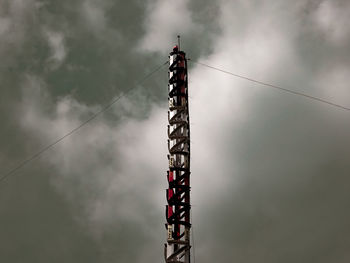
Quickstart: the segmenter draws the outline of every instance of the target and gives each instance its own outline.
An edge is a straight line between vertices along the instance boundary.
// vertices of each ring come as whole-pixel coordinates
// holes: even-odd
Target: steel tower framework
[[[175,46],[169,56],[169,68],[168,99],[169,103],[168,118],[168,146],[169,152],[168,156],[169,162],[169,169],[167,173],[168,188],[166,192],[167,203],[166,208],[166,216],[167,242],[165,245],[165,263],[190,263],[190,231],[191,227],[190,216],[190,130],[189,118],[187,61],[185,52],[179,50],[179,46]]]

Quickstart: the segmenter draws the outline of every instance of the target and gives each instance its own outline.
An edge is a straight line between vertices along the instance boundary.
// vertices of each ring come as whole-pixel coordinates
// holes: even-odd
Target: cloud
[[[176,39],[177,35],[181,35],[185,37],[192,31],[196,29],[191,17],[191,13],[187,7],[189,2],[188,0],[172,1],[168,0],[164,1],[158,0],[160,1],[148,1],[148,15],[146,19],[146,33],[140,44],[140,48],[141,50],[154,52],[159,50],[162,54],[169,52],[169,43],[176,43]]]
[[[284,2],[268,1],[220,1],[216,2],[191,1],[153,1],[141,4],[137,2],[120,3],[83,1],[69,10],[61,9],[61,2],[51,2],[45,6],[44,17],[57,18],[55,11],[71,15],[69,33],[45,20],[41,21],[52,36],[43,35],[44,46],[49,43],[48,52],[44,54],[30,48],[37,37],[34,30],[22,35],[25,45],[19,64],[44,57],[40,62],[50,58],[62,64],[57,70],[48,72],[44,68],[24,69],[1,77],[3,87],[11,87],[1,100],[16,108],[16,115],[7,109],[0,112],[9,112],[4,126],[7,131],[0,155],[2,164],[12,157],[3,149],[16,148],[23,153],[32,153],[79,125],[111,98],[135,84],[135,79],[163,58],[179,32],[183,35],[183,46],[189,57],[233,72],[344,104],[348,103],[348,68],[347,31],[341,28],[349,8],[339,9],[341,2],[313,1]],[[310,100],[270,89],[189,62],[191,135],[192,205],[196,260],[205,263],[214,260],[248,262],[319,262],[346,261],[349,241],[347,202],[349,198],[348,182],[350,149],[348,113]],[[166,71],[145,83],[145,88],[138,87],[105,113],[45,153],[38,162],[21,170],[29,176],[13,178],[13,185],[0,193],[8,206],[3,214],[8,218],[43,216],[37,211],[44,207],[50,207],[51,195],[57,196],[52,209],[64,207],[64,215],[75,223],[65,238],[59,231],[68,222],[50,218],[45,223],[52,231],[52,237],[60,237],[65,246],[59,246],[45,238],[44,249],[34,244],[30,258],[34,263],[39,258],[51,258],[49,252],[42,257],[40,251],[69,247],[73,250],[60,250],[66,262],[110,262],[118,258],[119,262],[163,261],[162,244],[165,240],[164,217],[167,160],[166,137]],[[69,240],[72,235],[87,236],[96,246],[96,256],[83,260],[80,252],[91,247]],[[18,236],[30,243],[36,235],[23,236],[13,224],[4,222],[16,235],[5,235],[1,241],[11,237],[15,240],[10,247],[16,252],[21,245]],[[34,199],[31,205],[23,201],[17,203],[19,193]],[[111,41],[110,32],[121,32],[121,43]],[[20,142],[7,134],[15,130]],[[37,234],[47,235],[45,231],[36,226]],[[29,220],[25,220],[27,229],[35,225]],[[8,26],[5,21],[2,31],[7,33]],[[133,15],[138,14],[136,19],[125,20]],[[328,17],[340,16],[338,22]],[[6,21],[13,21],[11,17],[3,16]],[[24,15],[15,18],[23,22]],[[133,51],[139,45],[138,53]]]
[[[85,0],[82,5],[82,14],[86,19],[90,26],[95,30],[102,30],[105,28],[106,24],[105,10],[104,7],[105,2],[96,3],[96,2],[88,0]]]
[[[126,222],[137,225],[142,233],[151,233],[148,227],[156,215],[163,214],[165,179],[165,174],[167,166],[166,151],[166,111],[155,106],[146,120],[125,119],[118,124],[101,116],[50,150],[42,160],[56,172],[50,176],[50,180],[61,194],[70,202],[74,203],[83,208],[83,214],[77,220],[89,225],[90,234],[100,240],[111,226],[118,231],[124,230],[119,226]],[[78,126],[94,112],[98,111],[100,107],[89,107],[76,101],[70,97],[65,97],[58,100],[56,106],[50,111],[44,110],[47,105],[52,105],[52,101],[46,90],[46,85],[40,78],[33,76],[27,76],[24,82],[21,124],[31,138],[41,141],[43,145],[48,144]],[[124,111],[123,106],[135,103],[124,98],[117,108],[120,113]],[[158,240],[157,235],[153,234],[153,239]],[[158,218],[156,222],[162,222],[162,218]],[[161,228],[161,223],[156,228]]]
[[[350,6],[348,2],[344,1],[322,1],[314,13],[314,21],[318,28],[322,31],[325,36],[327,40],[336,45],[345,44],[348,42],[350,35],[350,30],[348,26],[350,13]]]
[[[10,19],[6,18],[0,18],[0,36],[6,34],[8,31],[10,27]]]
[[[315,81],[317,86],[321,89],[325,91],[325,95],[324,96],[328,98],[332,101],[345,106],[345,107],[350,105],[350,95],[348,91],[348,84],[350,80],[350,68],[346,65],[342,65],[340,64],[334,68],[326,69],[320,72]]]
[[[3,6],[2,11],[0,14],[0,35],[2,38],[2,42],[0,48],[0,52],[5,53],[14,48],[13,52],[18,53],[17,49],[21,47],[26,36],[28,27],[28,23],[30,20],[30,16],[37,11],[34,1],[30,0],[26,1],[20,0],[8,1],[4,0],[0,2],[0,4]]]
[[[194,163],[192,167],[193,189],[194,215],[194,225],[197,239],[196,243],[197,261],[210,262],[218,258],[229,261],[233,258],[241,262],[251,262],[263,259],[267,262],[278,262],[285,260],[285,253],[291,259],[308,261],[315,256],[321,263],[339,253],[344,254],[345,250],[335,251],[324,241],[342,236],[338,229],[332,232],[334,221],[326,216],[328,209],[339,216],[350,216],[331,209],[334,204],[345,205],[339,194],[332,194],[321,197],[327,190],[326,178],[334,176],[346,185],[347,158],[335,161],[333,155],[346,156],[348,140],[332,141],[340,130],[349,130],[349,126],[344,124],[346,113],[306,100],[272,90],[194,65],[190,72],[191,106],[191,116],[194,123],[192,130]],[[253,1],[246,3],[224,2],[221,6],[220,24],[223,32],[217,39],[211,55],[198,59],[205,63],[248,76],[330,99],[338,100],[331,94],[344,94],[343,104],[349,101],[343,89],[347,84],[345,67],[328,71],[320,65],[312,65],[311,70],[302,57],[299,39],[304,33],[303,24],[294,21],[300,10],[292,5],[257,4]],[[314,234],[304,233],[301,228],[311,228]],[[326,247],[330,249],[328,253],[316,253]],[[317,215],[321,215],[323,219],[317,223]],[[310,70],[319,74],[307,75]],[[318,56],[310,49],[310,56]],[[292,255],[296,248],[298,256]],[[301,245],[296,240],[305,240]],[[305,203],[299,207],[298,202]]]
[[[62,63],[66,56],[66,49],[64,43],[64,36],[63,34],[59,32],[55,32],[47,30],[45,30],[45,34],[47,38],[51,51],[51,57],[48,59],[54,62],[52,63],[55,63],[55,67]]]

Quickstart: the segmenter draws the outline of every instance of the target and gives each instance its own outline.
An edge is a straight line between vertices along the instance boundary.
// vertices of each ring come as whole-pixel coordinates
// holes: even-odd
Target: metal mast
[[[181,51],[179,45],[176,45],[170,53],[169,58],[169,69],[168,98],[169,104],[168,119],[169,123],[168,128],[169,169],[167,172],[168,188],[166,192],[167,203],[166,208],[166,214],[167,242],[165,245],[165,262],[168,263],[190,263],[190,231],[191,227],[190,218],[190,132],[188,100],[188,86],[187,63],[185,52]]]

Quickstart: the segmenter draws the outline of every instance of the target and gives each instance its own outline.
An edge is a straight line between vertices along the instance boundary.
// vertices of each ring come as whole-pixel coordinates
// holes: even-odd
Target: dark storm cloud
[[[160,77],[148,80],[143,87],[139,87],[109,113],[73,139],[65,142],[3,183],[1,190],[1,262],[111,262],[118,258],[118,262],[135,262],[162,258],[164,189],[166,164],[165,125],[164,106],[161,110],[157,105],[166,103],[164,84],[166,80],[166,70]],[[135,85],[148,72],[166,60],[166,56],[142,52],[139,47],[146,30],[145,20],[148,15],[146,9],[147,3],[136,1],[121,2],[111,1],[16,1],[1,1],[0,35],[1,71],[1,155],[0,163],[4,173],[31,154],[77,125],[113,97]],[[154,142],[163,136],[163,143],[159,142],[155,148]],[[198,53],[202,48],[196,47]]]
[[[346,135],[350,129],[347,112],[306,100],[225,77],[213,72],[203,80],[203,70],[197,67],[192,75],[193,85],[192,119],[200,120],[200,115],[195,112],[197,102],[210,101],[202,124],[210,122],[204,131],[193,126],[193,141],[205,132],[212,141],[207,148],[210,152],[205,160],[211,163],[210,168],[201,166],[201,161],[194,161],[193,174],[200,173],[200,179],[193,179],[193,197],[203,204],[194,209],[194,224],[196,228],[197,261],[209,262],[214,260],[248,262],[314,262],[346,262],[349,243],[348,219],[350,215],[347,211],[346,204],[349,197],[349,141]],[[332,17],[340,13],[345,14],[343,2],[319,2],[310,9],[306,2],[273,4],[266,1],[262,3],[244,2],[232,4],[226,1],[221,19],[224,33],[212,55],[207,59],[209,64],[218,65],[236,72],[336,101],[340,101],[346,106],[350,104],[348,89],[349,58],[347,48],[343,41],[349,36],[343,22],[344,16],[339,16],[338,23],[330,20],[323,22],[325,11]],[[213,88],[218,85],[225,91],[215,92],[218,102],[198,96],[198,89],[203,89],[206,82]],[[207,179],[211,181],[223,180],[222,184],[217,183],[211,195],[197,194],[203,187],[199,181]],[[194,156],[205,147],[197,146],[201,141],[195,141],[193,146]],[[206,205],[202,198],[208,198],[213,205]],[[210,118],[212,109],[219,120]],[[334,29],[345,32],[334,36]],[[217,111],[218,103],[222,110]]]
[[[349,70],[348,47],[350,33],[347,26],[349,7],[347,1],[308,1],[286,2],[264,1],[127,1],[15,1],[0,1],[0,53],[2,57],[0,80],[2,94],[0,117],[2,121],[0,163],[4,172],[38,149],[75,127],[112,98],[134,86],[143,76],[165,60],[168,51],[179,33],[183,36],[183,46],[190,57],[246,75],[328,99],[349,106]],[[347,214],[349,160],[348,113],[315,102],[270,90],[190,64],[192,139],[192,186],[196,256],[198,262],[226,261],[253,262],[347,262],[349,212]],[[165,68],[115,105],[111,110],[25,168],[0,186],[0,219],[2,234],[0,238],[0,262],[129,262],[162,261],[162,244],[165,238],[163,211],[166,165],[166,72]]]

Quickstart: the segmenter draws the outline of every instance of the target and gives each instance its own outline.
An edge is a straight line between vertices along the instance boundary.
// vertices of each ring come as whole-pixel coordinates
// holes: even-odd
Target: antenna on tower
[[[178,42],[178,46],[179,52],[181,50],[180,45],[180,35],[177,35]]]

